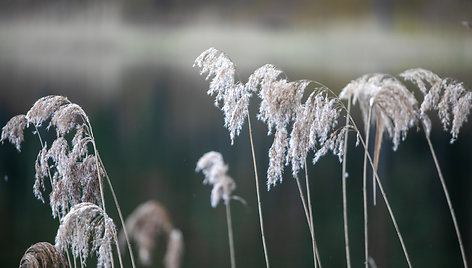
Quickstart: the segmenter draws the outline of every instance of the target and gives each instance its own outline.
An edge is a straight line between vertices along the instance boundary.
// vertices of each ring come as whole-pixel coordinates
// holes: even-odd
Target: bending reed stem
[[[296,180],[299,192],[300,198],[301,199],[305,214],[307,223],[309,228],[310,233],[311,233],[314,240],[314,249],[316,253],[314,257],[316,256],[316,258],[320,267],[321,268],[321,263],[319,257],[319,253],[316,245],[316,241],[314,238],[314,229],[312,224],[311,223],[310,218],[305,199],[303,192],[298,176],[294,176],[295,180]]]
[[[364,242],[365,252],[365,268],[368,268],[369,264],[368,262],[369,258],[368,251],[368,218],[367,195],[367,158],[369,142],[370,132],[370,126],[371,114],[372,110],[370,106],[369,110],[367,123],[366,130],[366,148],[368,148],[364,151],[364,155],[363,178],[363,195],[364,217],[364,236],[365,244]]]
[[[429,146],[430,151],[434,161],[439,177],[447,202],[449,209],[453,222],[457,237],[460,248],[462,258],[464,266],[466,268],[468,267],[464,248],[460,233],[459,228],[453,207],[452,208],[452,203],[450,199],[449,193],[446,186],[445,181],[440,168],[436,155],[435,151],[433,147],[429,136],[426,131],[426,130],[423,124],[425,136]]]
[[[128,234],[126,228],[125,224],[120,207],[113,187],[111,183],[111,181],[105,168],[101,158],[98,152],[96,152],[98,160],[99,160],[104,170],[105,176],[109,185],[112,195],[115,205],[117,209],[122,226],[125,236],[132,264],[133,268],[137,267],[135,266],[134,255],[131,246]]]
[[[389,212],[391,218],[398,237],[400,241],[405,257],[409,267],[411,268],[412,267],[404,242],[395,218],[392,210],[385,193],[381,182],[375,169],[373,169],[375,180],[376,178],[377,185],[381,191],[382,196]],[[374,165],[371,157],[370,154],[367,154],[367,157],[372,168]],[[361,141],[363,145],[365,150],[367,150],[367,148],[361,136],[360,141]],[[356,126],[357,132],[358,130]]]
[[[345,240],[346,256],[347,267],[350,268],[351,266],[350,254],[349,245],[348,224],[347,209],[347,205],[346,182],[346,161],[347,149],[348,135],[348,131],[346,131],[344,145],[344,149],[342,169],[342,184],[343,206],[344,229]],[[346,116],[346,128],[350,127],[349,126],[349,125],[351,101],[349,98]]]
[[[229,244],[230,252],[231,268],[236,268],[235,256],[234,247],[233,235],[232,224],[230,206],[230,200],[226,200],[228,201],[225,201],[226,212],[228,231]]]
[[[309,224],[311,227],[312,249],[313,248],[314,268],[317,268],[317,247],[314,230],[313,215],[311,201],[310,189],[308,176],[307,165],[306,158],[304,163],[305,167],[305,178],[306,182],[307,200],[308,204],[310,221]]]
[[[260,194],[259,187],[258,175],[256,161],[254,148],[251,123],[249,114],[249,112],[247,116],[248,120],[248,124],[250,140],[253,163],[254,168],[255,180],[256,191],[258,203],[258,209],[260,225],[262,239],[264,252],[266,267],[269,268],[269,262],[266,243],[265,239],[263,223]]]

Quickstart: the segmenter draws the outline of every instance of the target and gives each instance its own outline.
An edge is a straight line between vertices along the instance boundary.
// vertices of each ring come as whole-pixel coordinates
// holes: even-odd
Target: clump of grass
[[[180,230],[174,228],[167,211],[162,204],[153,200],[151,200],[139,205],[126,219],[126,227],[129,232],[131,240],[135,242],[138,248],[138,259],[143,266],[152,266],[152,254],[156,246],[156,242],[159,237],[165,236],[168,242],[165,259],[164,258],[165,267],[180,267],[180,262],[183,252],[183,236]],[[120,240],[125,242],[123,230],[120,234]]]
[[[234,180],[227,174],[228,166],[224,164],[224,161],[221,153],[212,151],[206,153],[198,160],[195,171],[200,173],[200,171],[204,174],[205,178],[203,182],[205,184],[209,184],[213,186],[211,194],[211,205],[214,209],[218,204],[221,199],[225,202],[228,229],[228,234],[230,251],[231,267],[235,268],[236,266],[234,247],[232,224],[230,206],[230,202],[233,197],[232,193],[236,187]]]
[[[38,242],[27,249],[20,261],[19,268],[31,268],[52,267],[56,268],[63,267],[67,267],[67,261],[62,252],[57,250],[53,245],[48,242]]]
[[[211,48],[202,53],[196,60],[195,65],[199,66],[203,73],[208,72],[208,78],[213,77],[207,94],[216,95],[215,103],[217,107],[222,101],[225,120],[225,125],[229,130],[232,143],[239,132],[246,116],[248,120],[249,130],[255,173],[262,236],[267,267],[269,264],[263,229],[254,149],[248,109],[250,95],[257,92],[261,101],[257,118],[267,124],[269,135],[274,134],[274,139],[269,151],[269,163],[267,173],[267,188],[269,189],[282,181],[285,166],[292,164],[292,174],[296,181],[312,238],[314,266],[321,265],[316,244],[306,162],[307,155],[312,150],[314,154],[313,165],[330,150],[342,161],[343,206],[344,227],[347,267],[351,265],[349,247],[346,188],[346,155],[349,130],[354,130],[365,151],[364,175],[366,173],[367,159],[373,170],[374,180],[380,189],[403,249],[407,263],[411,266],[407,251],[387,197],[377,173],[377,167],[383,133],[387,132],[392,140],[396,149],[400,140],[405,138],[409,128],[416,124],[418,120],[417,101],[413,96],[396,78],[381,74],[368,75],[352,82],[342,91],[341,98],[349,100],[347,108],[333,92],[320,83],[304,80],[290,82],[282,70],[271,64],[265,65],[255,71],[249,78],[247,83],[235,82],[236,69],[234,63],[221,51]],[[376,124],[377,132],[374,161],[368,152],[368,135],[365,143],[355,122],[350,115],[351,100],[361,104],[366,132],[370,131],[371,122]],[[365,263],[368,264],[366,189],[366,174],[364,176],[365,236]],[[306,187],[308,206],[303,193],[298,174],[301,169],[305,169]],[[303,101],[306,89],[314,83],[315,88],[304,103]],[[339,118],[345,114],[346,124],[342,127],[337,126]],[[398,100],[391,101],[394,97]]]
[[[49,196],[49,202],[54,218],[58,217],[61,223],[63,219],[70,212],[73,207],[83,203],[92,203],[103,209],[103,213],[106,214],[106,210],[104,194],[104,182],[106,178],[123,226],[124,222],[119,205],[110,180],[98,152],[90,121],[84,110],[78,105],[69,101],[67,97],[51,95],[38,99],[26,114],[13,117],[2,129],[1,142],[8,140],[14,144],[19,152],[21,148],[21,143],[24,138],[24,130],[30,126],[34,126],[34,132],[38,137],[42,148],[38,153],[35,165],[35,180],[33,188],[34,195],[43,202],[45,202],[43,195],[46,189],[45,182],[48,178],[51,186],[51,192]],[[40,131],[42,126],[49,122],[45,130],[53,129],[56,137],[50,146],[43,139]],[[135,267],[133,254],[128,241],[128,248],[131,258],[132,266]],[[69,266],[72,266],[69,256],[68,257]],[[126,240],[129,241],[126,230]]]

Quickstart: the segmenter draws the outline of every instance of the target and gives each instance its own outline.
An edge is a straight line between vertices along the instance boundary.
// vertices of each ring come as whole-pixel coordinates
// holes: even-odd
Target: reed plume
[[[268,125],[268,134],[270,135],[275,128],[274,140],[269,152],[269,166],[267,172],[267,185],[268,191],[273,186],[282,181],[282,176],[284,167],[286,151],[288,146],[288,132],[286,127],[292,120],[296,112],[296,109],[300,106],[304,91],[310,82],[304,81],[288,82],[287,79],[282,78],[283,72],[274,65],[267,64],[259,68],[249,77],[248,84],[255,92],[257,87],[260,87],[259,96],[261,100],[258,117],[262,121]]]
[[[122,224],[125,224],[111,183],[98,153],[90,121],[86,113],[79,105],[72,103],[65,97],[52,95],[38,99],[26,114],[13,117],[2,130],[2,142],[7,139],[20,150],[24,138],[23,133],[25,127],[33,126],[41,144],[41,149],[38,153],[35,164],[35,181],[33,187],[33,193],[40,201],[45,202],[43,195],[46,189],[44,180],[48,177],[51,186],[50,203],[53,217],[61,220],[70,210],[74,206],[82,202],[90,202],[98,205],[105,211],[105,204],[103,179],[107,178]],[[47,130],[54,129],[56,137],[49,148],[46,141],[43,141],[39,128],[48,122]],[[129,246],[132,264],[134,268],[133,255]]]
[[[417,68],[415,69],[410,69],[400,74],[405,80],[413,82],[420,90],[424,96],[420,109],[421,118],[425,135],[439,178],[448,206],[454,226],[459,246],[464,267],[468,267],[465,251],[456,217],[445,181],[430,138],[431,125],[431,121],[426,113],[431,110],[438,110],[438,115],[446,132],[449,127],[452,137],[450,141],[452,144],[457,138],[461,127],[466,120],[472,106],[472,92],[468,91],[462,83],[450,78],[442,79],[436,74],[428,70]],[[453,118],[451,123],[451,112]]]
[[[291,163],[293,176],[296,176],[300,169],[306,168],[304,164],[309,151],[313,150],[314,154],[313,163],[314,164],[331,149],[339,158],[341,162],[344,151],[344,137],[346,133],[346,128],[336,130],[338,119],[341,113],[341,108],[339,104],[339,100],[335,98],[327,98],[325,88],[314,90],[305,102],[297,107],[294,121],[290,137],[286,162]]]
[[[232,191],[237,187],[233,179],[227,175],[228,166],[224,164],[223,158],[221,154],[217,152],[212,151],[205,154],[198,160],[195,171],[198,172],[203,171],[201,172],[205,175],[204,184],[209,184],[213,186],[211,193],[211,205],[214,209],[218,204],[221,199],[226,203],[230,201],[232,197]]]
[[[184,252],[184,242],[182,232],[178,229],[173,229],[170,233],[168,239],[166,252],[164,258],[164,263],[166,268],[177,268],[181,267],[181,262]]]
[[[194,65],[200,68],[200,74],[208,73],[206,79],[208,80],[212,77],[207,94],[212,96],[216,94],[214,103],[218,108],[223,102],[221,109],[224,114],[224,125],[230,132],[231,144],[233,144],[236,136],[238,136],[248,114],[249,101],[252,94],[248,87],[247,87],[240,82],[235,82],[235,77],[236,69],[234,64],[226,54],[214,48],[210,48],[196,58]]]
[[[38,242],[27,249],[20,261],[19,268],[31,268],[52,267],[57,268],[64,267],[68,267],[67,261],[62,253],[56,249],[53,245],[48,242]]]
[[[460,129],[465,122],[472,106],[472,92],[467,90],[462,82],[449,78],[442,79],[436,74],[428,70],[416,68],[404,71],[399,75],[406,80],[413,82],[420,90],[425,95],[421,104],[420,111],[427,135],[430,135],[431,125],[430,120],[426,114],[429,111],[436,110],[443,126],[444,130],[449,131],[452,137],[451,144],[457,139]]]
[[[107,215],[103,209],[92,203],[85,202],[73,206],[70,211],[62,220],[57,232],[55,246],[59,251],[67,251],[70,246],[74,258],[80,258],[82,265],[86,265],[86,261],[90,252],[97,254],[97,267],[112,267],[113,263],[113,258],[112,245],[117,243],[117,236],[115,224],[111,218]],[[118,253],[121,263],[121,258],[119,252]]]
[[[173,225],[167,211],[163,205],[156,201],[151,200],[141,204],[126,218],[126,227],[129,232],[130,239],[136,243],[138,250],[138,259],[143,266],[152,266],[152,254],[156,246],[157,239],[162,236],[166,236],[169,240],[173,229]],[[120,232],[120,241],[124,243],[124,233]]]
[[[0,141],[3,143],[4,141],[8,139],[8,141],[14,145],[18,151],[21,151],[21,144],[24,140],[24,130],[28,122],[25,115],[21,114],[11,118],[7,123],[2,129],[2,132]]]
[[[220,200],[224,200],[226,211],[230,252],[231,264],[232,268],[236,267],[234,247],[232,226],[230,208],[230,202],[232,198],[232,192],[236,187],[234,180],[229,176],[227,174],[228,166],[224,164],[222,155],[218,152],[211,151],[206,153],[198,160],[195,171],[198,172],[202,171],[205,177],[203,183],[213,185],[211,196],[211,205],[214,209],[218,204]]]

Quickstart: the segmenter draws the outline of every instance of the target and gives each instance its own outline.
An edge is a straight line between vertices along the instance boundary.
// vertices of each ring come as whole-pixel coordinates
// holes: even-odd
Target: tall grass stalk
[[[226,212],[227,221],[228,231],[229,244],[230,252],[231,266],[232,268],[236,268],[235,256],[234,247],[234,243],[232,226],[232,222],[230,206],[230,200],[229,200],[225,202]]]
[[[258,174],[256,160],[254,147],[253,140],[252,130],[250,117],[248,112],[247,116],[249,133],[249,134],[253,163],[255,179],[255,184],[257,197],[258,207],[259,220],[261,233],[261,237],[263,245],[264,255],[265,257],[266,267],[269,268],[269,261],[267,248],[266,243],[264,230],[264,226],[262,212],[261,202],[259,186]]]
[[[464,248],[462,240],[454,210],[452,206],[452,203],[445,182],[442,172],[437,159],[435,151],[432,144],[429,136],[426,131],[425,126],[423,125],[425,136],[432,156],[437,170],[438,174],[445,196],[453,222],[460,249],[461,253],[462,260],[465,268],[469,267],[468,266],[467,262]]]
[[[374,167],[374,163],[370,155],[370,154],[367,153],[367,157],[371,166],[373,169],[374,175],[377,185],[381,191],[381,193],[387,208],[393,224],[400,242],[402,247],[403,252],[409,267],[411,268],[412,267],[403,238],[400,231],[394,215],[391,207],[378,175],[377,171]],[[363,146],[365,151],[367,151],[367,149],[366,144],[362,138],[363,137],[359,137],[359,139]],[[353,120],[351,118],[354,128],[355,128],[358,133],[359,131]]]
[[[315,238],[313,214],[311,201],[310,186],[308,176],[307,165],[306,158],[304,163],[305,167],[305,173],[306,187],[308,204],[310,221],[309,223],[311,230],[312,246],[313,250],[314,266],[316,268],[319,261],[319,257],[316,240]],[[320,266],[321,268],[321,263]]]
[[[367,148],[364,152],[363,175],[363,196],[364,218],[364,241],[365,263],[365,268],[368,268],[369,264],[368,263],[369,258],[368,247],[368,218],[367,195],[367,157],[369,145],[370,133],[370,125],[372,124],[367,124],[366,127],[366,148]],[[370,107],[369,109],[368,118],[367,122],[370,122],[371,118],[372,109]]]
[[[358,136],[358,138],[361,143],[368,159],[370,165],[373,169],[373,175],[381,192],[383,198],[387,208],[393,224],[397,235],[401,244],[404,255],[409,267],[412,267],[410,259],[402,236],[391,207],[383,188],[376,169],[373,161],[369,153],[368,152],[368,148],[366,143],[360,134],[360,131],[352,117],[350,119],[352,126],[356,132]],[[348,110],[344,104],[340,102],[341,107],[349,114]],[[335,97],[339,99],[336,93],[328,89]]]
[[[348,136],[348,132],[346,132],[344,139],[344,149],[342,169],[342,184],[343,206],[344,229],[345,240],[346,256],[347,267],[350,268],[351,266],[350,254],[349,245],[348,220],[347,213],[347,205],[346,182],[347,177],[346,168],[346,158],[347,152]],[[351,100],[349,97],[346,118],[346,124],[345,128],[348,129],[349,125],[350,113],[351,104]]]

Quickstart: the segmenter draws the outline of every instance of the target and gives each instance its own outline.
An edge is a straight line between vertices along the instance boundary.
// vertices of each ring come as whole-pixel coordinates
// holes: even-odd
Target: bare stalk
[[[252,154],[254,170],[256,191],[258,203],[258,207],[260,226],[262,239],[265,258],[266,263],[266,267],[269,268],[269,262],[266,243],[265,238],[264,231],[261,204],[259,186],[257,167],[253,142],[251,123],[249,113],[248,114],[248,124],[250,140]]]
[[[236,268],[235,256],[234,247],[233,234],[231,217],[230,204],[230,200],[226,200],[225,202],[228,230],[229,246],[230,250],[231,268]]]
[[[316,262],[317,253],[316,255],[317,249],[314,230],[313,215],[311,201],[309,182],[308,176],[307,165],[306,158],[304,163],[305,167],[305,173],[306,185],[307,197],[309,212],[309,217],[310,219],[309,224],[311,227],[311,233],[313,252],[314,264],[314,268],[317,268],[317,260]]]
[[[125,267],[123,265],[120,249],[117,236],[116,237],[116,233],[114,239],[115,240],[115,244],[117,249],[118,258],[119,260],[120,266],[121,268]]]
[[[373,168],[374,176],[375,178],[378,186],[381,191],[382,196],[389,212],[391,218],[398,237],[400,242],[407,262],[409,267],[411,268],[412,267],[404,242],[395,218],[392,210],[385,193],[383,187],[376,170],[374,169]],[[367,154],[367,157],[372,168],[374,167],[374,164],[370,155],[371,154]],[[367,150],[367,148],[362,138],[360,136],[360,140],[363,145],[365,150]],[[357,127],[355,127],[357,131],[358,131]]]
[[[314,237],[314,229],[312,223],[311,225],[312,221],[311,222],[309,212],[308,210],[303,192],[298,176],[294,176],[295,180],[296,180],[298,189],[299,191],[300,199],[301,199],[305,214],[307,223],[309,228],[310,233],[312,234],[314,246],[314,250],[316,254],[314,254],[314,258],[316,258],[320,267],[321,268],[321,263],[320,263],[318,250],[316,244],[316,240]],[[305,168],[306,170],[306,165]]]
[[[369,161],[371,167],[373,168],[374,176],[382,194],[382,196],[387,207],[391,218],[394,225],[395,229],[403,250],[406,259],[409,267],[412,268],[411,263],[401,234],[395,219],[394,215],[387,198],[376,170],[374,168],[374,164],[370,155],[370,154],[367,153],[367,157]],[[354,120],[350,116],[350,120],[351,122],[353,127],[358,134],[360,133],[360,132]],[[368,151],[366,144],[363,139],[362,136],[359,135],[359,139],[363,146],[365,151],[369,152]],[[347,111],[347,109],[341,101],[340,102],[341,106],[343,110]],[[339,99],[339,98],[336,93],[328,89],[335,97]]]
[[[346,258],[347,266],[349,268],[351,267],[350,253],[349,246],[348,223],[347,210],[347,206],[346,183],[346,161],[347,149],[348,137],[348,133],[347,131],[345,135],[344,148],[343,160],[342,171],[342,184],[343,206],[344,229],[345,240],[346,254]],[[351,103],[351,99],[349,97],[346,118],[346,128],[350,127],[349,126],[350,112]]]
[[[433,158],[439,177],[442,186],[447,202],[449,209],[453,222],[461,252],[461,254],[464,266],[466,268],[468,267],[464,248],[460,233],[459,228],[453,207],[452,208],[452,203],[450,199],[449,193],[446,186],[445,181],[443,176],[437,159],[436,154],[431,142],[429,135],[426,134],[426,130],[424,126],[425,125],[423,125],[425,136],[427,140],[431,154]]]
[[[364,236],[365,244],[364,242],[365,252],[365,268],[368,268],[369,264],[368,263],[369,258],[368,251],[368,217],[367,196],[367,158],[369,142],[370,132],[370,126],[371,114],[372,110],[370,106],[369,110],[367,124],[366,129],[367,127],[366,134],[366,148],[367,148],[364,153],[363,179],[363,194],[364,216]]]
[[[97,157],[104,170],[105,176],[109,185],[115,205],[117,209],[122,226],[125,236],[125,237],[130,255],[132,266],[134,268],[136,267],[134,259],[134,255],[131,246],[129,238],[123,216],[115,193],[111,181],[105,168],[101,158],[98,152],[96,152]]]

